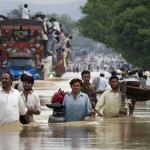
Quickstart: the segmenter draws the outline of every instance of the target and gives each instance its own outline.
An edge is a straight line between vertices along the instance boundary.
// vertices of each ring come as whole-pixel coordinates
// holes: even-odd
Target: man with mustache
[[[0,125],[1,125],[14,122],[17,121],[19,121],[19,112],[21,115],[25,115],[25,119],[26,118],[27,110],[27,108],[26,108],[19,92],[15,89],[11,87],[12,83],[12,78],[13,80],[12,74],[8,72],[4,73],[3,72],[1,80],[2,86],[0,89]]]
[[[23,81],[23,85],[24,89],[22,93],[21,91],[21,95],[23,102],[24,100],[24,103],[28,110],[28,119],[23,116],[20,116],[20,122],[24,124],[26,124],[30,122],[34,121],[33,115],[39,115],[41,111],[41,109],[40,100],[38,96],[33,92],[32,87],[34,83],[34,78],[31,76],[25,76]]]

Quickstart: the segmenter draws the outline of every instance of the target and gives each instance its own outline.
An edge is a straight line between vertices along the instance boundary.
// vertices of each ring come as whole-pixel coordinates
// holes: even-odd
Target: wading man
[[[120,91],[119,92],[118,83],[119,83],[118,80],[119,80],[117,76],[112,76],[112,78],[111,76],[109,80],[111,88],[111,89],[106,90],[101,96],[96,105],[95,109],[96,113],[98,113],[99,116],[103,116],[104,114],[104,117],[118,117],[124,115],[128,114],[127,113],[128,104],[127,101],[126,96],[125,99],[123,99]],[[99,111],[103,108],[103,113],[102,115]]]
[[[27,111],[27,108],[26,108],[19,92],[15,89],[11,87],[12,83],[12,75],[9,73],[4,73],[2,76],[1,80],[2,86],[0,89],[0,125],[2,125],[8,123],[13,123],[11,122],[19,121],[19,112],[22,115],[26,115]]]
[[[41,109],[40,100],[38,96],[33,92],[32,87],[34,83],[34,78],[30,76],[25,76],[23,81],[23,85],[24,89],[22,93],[21,91],[21,95],[23,102],[24,100],[24,103],[28,110],[28,119],[30,120],[25,120],[27,119],[23,116],[20,116],[20,122],[24,124],[26,124],[30,122],[34,121],[33,116],[34,115],[39,115],[41,111]]]
[[[89,115],[93,115],[94,114],[94,110],[92,108],[88,95],[84,93],[80,92],[81,87],[82,85],[82,81],[80,79],[76,78],[77,79],[72,79],[70,82],[70,86],[72,90],[71,92],[65,95],[64,99],[63,104],[65,107],[65,116],[66,122],[77,121],[83,121],[85,117]]]
[[[90,82],[90,77],[91,79],[90,74],[91,73],[87,70],[84,70],[83,72],[82,70],[81,77],[82,75],[83,84],[81,88],[81,92],[82,92],[88,95],[92,106],[94,109],[97,102],[96,93],[95,95],[94,90],[96,92],[94,87]]]

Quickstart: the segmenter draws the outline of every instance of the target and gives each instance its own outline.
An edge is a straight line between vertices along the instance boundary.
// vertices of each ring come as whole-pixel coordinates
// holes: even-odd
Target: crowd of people
[[[84,120],[85,116],[89,115],[93,115],[94,118],[97,112],[98,116],[105,117],[120,117],[133,114],[135,107],[136,100],[134,99],[127,99],[126,95],[121,91],[119,86],[122,81],[126,78],[131,78],[129,79],[136,78],[138,82],[139,80],[140,86],[140,88],[149,88],[146,84],[146,75],[143,75],[143,71],[142,70],[126,72],[122,72],[122,76],[119,76],[117,72],[113,71],[110,78],[109,77],[109,81],[104,77],[104,73],[100,73],[100,76],[93,79],[92,83],[90,83],[90,79],[91,77],[90,72],[91,71],[85,70],[81,73],[82,80],[78,79],[75,79],[71,80],[70,85],[72,90],[69,94],[65,96],[65,99],[70,97],[70,99],[74,99],[74,101],[70,102],[73,104],[68,105],[65,101],[64,105],[66,106],[65,117],[68,118],[68,121],[81,121]],[[84,102],[84,108],[80,106],[79,100],[81,103],[81,97],[85,97],[84,93],[88,95],[88,102]],[[79,116],[84,116],[82,119],[77,117]],[[70,116],[73,116],[71,120]],[[76,93],[75,95],[72,93]],[[79,110],[83,110],[83,112],[81,111]]]
[[[62,105],[65,106],[65,122],[79,121],[83,121],[86,116],[90,116],[95,117],[96,114],[101,117],[120,117],[133,114],[135,106],[135,101],[131,99],[127,99],[127,97],[121,92],[118,84],[128,76],[128,78],[136,78],[139,82],[141,88],[149,88],[147,80],[150,74],[143,74],[143,70],[116,72],[115,71],[111,72],[111,77],[107,80],[104,73],[100,73],[100,76],[94,78],[90,84],[91,74],[89,70],[83,70],[81,73],[81,79],[77,78],[72,79],[69,84],[70,84],[71,91],[66,93]],[[41,112],[41,107],[39,98],[34,92],[32,88],[34,83],[34,78],[25,72],[26,71],[22,68],[21,82],[15,86],[15,90],[12,86],[12,77],[11,73],[7,72],[3,73],[1,80],[2,86],[0,90],[0,107],[1,105],[0,114],[0,125],[13,122],[15,121],[19,121],[23,124],[27,124],[34,121],[34,115],[39,115]],[[43,66],[44,74],[45,81],[49,72],[52,66],[52,59],[56,60],[55,53],[63,53],[64,59],[64,65],[67,66],[67,62],[66,60],[69,56],[71,44],[71,37],[65,34],[60,23],[53,18],[47,20],[45,15],[37,15],[32,19],[38,20],[43,22],[43,31],[42,31],[44,47],[45,57],[44,61],[45,65]],[[29,12],[27,9],[28,5],[25,5],[23,11],[23,18],[28,19]]]
[[[24,124],[25,124],[29,123],[34,120],[33,115],[39,115],[41,111],[40,99],[39,98],[34,92],[32,89],[32,87],[34,83],[34,78],[31,76],[26,75],[28,74],[22,74],[22,78],[23,78],[21,82],[23,86],[23,88],[21,89],[19,88],[15,89],[12,87],[12,83],[13,77],[12,79],[12,74],[8,72],[4,72],[1,79],[2,86],[0,92],[0,107],[1,105],[0,114],[0,125],[1,125],[17,121],[21,120],[19,121]]]
[[[122,98],[122,93],[119,88],[119,82],[125,78],[125,73],[123,73],[121,78],[118,77],[116,72],[112,72],[112,76],[107,80],[104,73],[100,73],[100,76],[93,79],[93,80],[90,84],[91,75],[90,71],[84,70],[81,74],[81,79],[75,78],[70,81],[71,92],[66,92],[62,105],[66,106],[65,107],[65,122],[79,121],[83,121],[86,116],[90,116],[95,117],[96,114],[102,117],[118,117],[125,116],[128,114],[133,114],[134,109],[135,105],[135,101],[129,100],[128,101],[127,97]],[[34,92],[32,88],[34,81],[33,77],[26,74],[25,73],[21,75],[21,81],[14,89],[12,86],[12,76],[8,71],[2,75],[1,81],[2,85],[0,92],[0,106],[2,107],[0,115],[0,125],[16,121],[19,121],[24,124],[27,124],[33,121],[33,115],[39,115],[41,111],[40,101],[38,96]],[[146,80],[144,78],[142,74],[142,69],[138,73],[138,79],[142,88],[146,88],[145,85]],[[131,73],[127,75],[133,77]],[[129,108],[129,112],[127,111]]]
[[[70,51],[71,45],[72,36],[70,36],[63,30],[63,26],[54,18],[52,18],[48,19],[45,14],[40,14],[32,17],[33,20],[41,21],[42,23],[42,30],[41,37],[43,42],[45,59],[44,58],[42,62],[44,75],[44,80],[47,80],[47,78],[49,75],[49,74],[57,64],[62,63],[66,69],[67,65],[68,67],[68,63],[70,58],[71,49]],[[28,10],[28,6],[26,3],[22,11],[22,19],[29,19],[29,15],[30,11]],[[63,58],[59,60],[58,60],[58,56],[60,56]],[[51,59],[50,57],[51,55]]]

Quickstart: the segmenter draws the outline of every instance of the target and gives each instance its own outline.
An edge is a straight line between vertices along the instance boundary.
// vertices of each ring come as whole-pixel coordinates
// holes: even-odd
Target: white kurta
[[[103,111],[104,117],[117,117],[119,114],[119,112],[121,108],[122,101],[121,96],[121,92],[114,93],[112,90],[113,89],[108,89],[110,90],[105,91],[101,96],[96,105],[95,109],[98,111],[102,108],[103,108]],[[125,98],[125,108],[128,108],[127,98],[126,100]]]
[[[48,40],[48,38],[45,32],[47,32],[47,26],[46,26],[46,21],[43,21],[43,28],[44,28],[44,30],[42,29],[42,33],[41,32],[42,40]],[[44,31],[45,31],[45,32]]]
[[[26,99],[23,93],[24,92],[21,92],[21,96],[24,102],[25,106],[26,106],[35,110],[35,109],[40,111],[41,113],[41,106],[39,96],[38,96],[33,92],[32,91],[29,95],[28,93],[27,101]],[[33,121],[34,120],[33,115],[30,115],[30,121]]]
[[[50,72],[50,68],[52,68],[52,57],[51,56],[47,56],[43,61],[44,62],[44,66],[43,70],[44,74],[44,80],[47,80],[47,76],[48,76]]]
[[[21,94],[15,89],[11,88],[10,92],[9,93],[9,94],[5,92],[1,87],[0,90],[0,108],[1,106],[0,111],[0,125],[17,121],[19,121],[19,112],[21,115],[25,115],[27,111],[27,109],[24,104],[23,99],[22,101]]]
[[[60,26],[59,22],[56,21],[53,23],[57,30],[60,32]]]
[[[23,8],[22,13],[22,19],[29,19],[29,12],[27,8]]]

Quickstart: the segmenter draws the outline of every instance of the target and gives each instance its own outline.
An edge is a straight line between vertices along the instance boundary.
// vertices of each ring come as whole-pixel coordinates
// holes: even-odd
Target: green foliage
[[[75,47],[79,47],[79,49],[82,48],[80,49],[85,48],[83,49],[87,48],[86,49],[89,53],[95,49],[96,49],[97,43],[93,41],[90,39],[80,36],[76,36],[73,40],[73,46]]]
[[[72,35],[75,28],[75,23],[68,15],[64,14],[60,15],[54,13],[52,14],[48,14],[46,15],[48,19],[53,18],[55,18],[58,22],[59,20],[59,22],[62,26],[63,30],[64,28],[65,33],[69,33],[67,34]]]
[[[23,9],[22,5],[18,5],[20,6],[17,6],[17,9],[13,9],[10,13],[7,14],[8,18],[13,19],[21,19],[22,15],[22,11]]]
[[[150,50],[149,52],[150,46],[150,0],[88,0],[84,7],[80,8],[85,16],[79,20],[78,24],[80,27],[80,32],[85,36],[94,40],[101,42],[105,44],[109,47],[113,47],[117,52],[121,53],[124,58],[131,63],[137,66],[142,67],[148,66],[150,69],[149,61],[150,63]]]
[[[55,14],[48,14],[46,15],[48,19],[52,18],[52,17],[59,21],[63,28],[66,33],[68,33],[68,34],[73,36],[75,28],[75,22],[67,15],[66,14],[60,15],[53,13]],[[22,9],[23,9],[22,5],[18,5],[20,6],[17,6],[17,8],[12,10],[9,14],[8,12],[8,18],[13,19],[20,19],[22,16]],[[35,13],[34,15],[36,14],[41,15],[39,14],[43,14],[43,13],[39,11],[40,12]]]
[[[53,18],[54,18],[61,24],[63,29],[64,29],[65,33],[69,33],[67,34],[72,35],[74,34],[75,25],[75,22],[67,15],[65,14],[59,15],[55,13],[51,13],[53,14],[46,14],[46,16],[48,19]],[[34,15],[38,15],[43,14],[42,12],[38,12]]]

